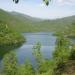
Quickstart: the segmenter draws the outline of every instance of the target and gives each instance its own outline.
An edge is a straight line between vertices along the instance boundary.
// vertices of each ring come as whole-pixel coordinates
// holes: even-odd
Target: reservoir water
[[[33,51],[33,49],[32,49],[34,45],[38,42],[42,43],[41,44],[41,52],[44,58],[46,59],[50,59],[52,56],[52,54],[55,48],[56,36],[53,35],[53,33],[47,32],[42,32],[38,33],[23,33],[23,35],[26,39],[26,41],[21,47],[16,50],[16,52],[18,59],[19,63],[25,63],[23,62],[27,59],[29,59],[32,64],[35,64],[36,60],[35,62],[35,58],[32,53]]]

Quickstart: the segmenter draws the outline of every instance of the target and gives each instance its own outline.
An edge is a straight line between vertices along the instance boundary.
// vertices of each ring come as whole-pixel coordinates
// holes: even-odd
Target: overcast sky
[[[19,0],[21,1],[17,4],[13,3],[13,1],[11,0],[0,0],[0,8],[8,11],[15,11],[23,13],[31,16],[45,19],[52,19],[64,17],[68,16],[75,15],[75,0],[53,0],[52,3],[51,1],[49,6],[45,6],[45,5],[42,0]]]

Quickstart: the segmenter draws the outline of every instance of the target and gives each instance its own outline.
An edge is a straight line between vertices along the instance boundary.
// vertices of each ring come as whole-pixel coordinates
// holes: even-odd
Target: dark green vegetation
[[[48,32],[53,31],[57,32],[56,31],[58,32],[61,31],[66,30],[69,25],[73,25],[71,24],[74,23],[75,19],[75,16],[66,17],[61,19],[51,20],[44,20],[35,18],[22,14],[15,12],[8,12],[1,10],[0,11],[0,20],[1,20],[7,23],[8,24],[10,24],[8,25],[14,28],[14,29],[20,32],[42,32],[40,31],[44,32],[42,31],[47,32],[48,30]]]
[[[22,45],[24,41],[24,40],[23,36],[22,36],[11,28],[8,24],[3,21],[0,20],[0,59],[1,57],[2,56],[10,50],[18,47]]]

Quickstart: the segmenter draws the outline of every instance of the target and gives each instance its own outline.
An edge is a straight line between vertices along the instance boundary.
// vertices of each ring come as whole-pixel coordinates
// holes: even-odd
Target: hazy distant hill
[[[11,26],[18,31],[23,32],[28,32],[41,31],[59,31],[65,29],[67,25],[71,25],[74,21],[75,23],[75,16],[66,17],[61,19],[49,20],[44,20],[37,18],[31,17],[27,15],[22,14],[17,12],[8,12],[1,9],[0,10],[0,20],[5,22],[9,24]]]
[[[9,12],[16,17],[21,19],[22,20],[28,20],[36,22],[38,21],[42,21],[42,19],[29,16],[18,12],[12,11],[14,12]]]

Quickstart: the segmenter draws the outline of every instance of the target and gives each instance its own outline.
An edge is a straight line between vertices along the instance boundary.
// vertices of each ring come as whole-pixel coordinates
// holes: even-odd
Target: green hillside
[[[23,36],[18,33],[15,31],[13,31],[15,30],[8,25],[8,24],[3,21],[0,21],[0,57],[1,59],[3,55],[9,51],[18,47],[22,45],[24,41],[24,40]]]
[[[59,31],[65,29],[66,29],[66,27],[72,24],[75,20],[75,16],[66,17],[61,19],[49,20],[45,20],[34,18],[31,17],[26,15],[15,12],[13,13],[16,14],[15,17],[18,18],[20,17],[20,20],[24,21],[24,24],[23,25],[19,25],[19,27],[17,25],[13,27],[17,27],[15,28],[19,31],[24,31],[22,32],[26,31],[28,32],[32,31],[30,32],[39,31]],[[19,28],[20,27],[22,28],[22,30]],[[58,27],[59,27],[59,28],[58,29]]]
[[[2,9],[0,10],[0,20],[6,22],[10,26],[13,27],[14,29],[18,31],[31,31],[34,30],[33,24],[32,21],[29,20],[29,19],[26,18],[24,19],[24,17],[23,16],[21,17],[21,16],[18,16],[18,14],[16,15],[14,13],[13,14],[9,12],[7,12],[3,10]],[[14,14],[14,15],[13,15]]]
[[[74,22],[75,22],[75,16],[66,17],[61,19],[51,20],[44,20],[32,17],[26,15],[16,12],[7,12],[3,10],[0,10],[0,20],[6,22],[7,23],[16,30],[20,32],[35,32],[40,31],[38,32],[42,31],[46,32],[44,31],[59,31],[65,29],[66,29],[66,27],[70,25]]]

